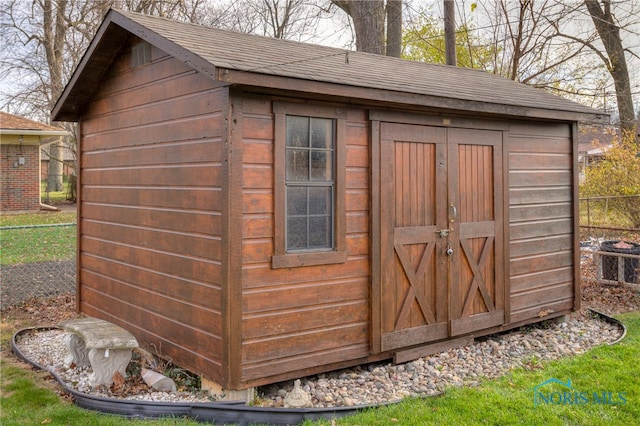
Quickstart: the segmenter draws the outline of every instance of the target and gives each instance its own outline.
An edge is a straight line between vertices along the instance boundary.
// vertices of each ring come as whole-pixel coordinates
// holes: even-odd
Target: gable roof
[[[91,44],[51,113],[54,120],[77,120],[85,103],[127,38],[134,35],[152,44],[218,82],[263,88],[311,93],[317,96],[329,96],[440,108],[452,111],[471,111],[479,113],[570,121],[608,121],[608,116],[604,113],[532,87],[481,71],[442,65],[408,61],[390,57],[228,31],[129,12],[110,10],[106,16]]]

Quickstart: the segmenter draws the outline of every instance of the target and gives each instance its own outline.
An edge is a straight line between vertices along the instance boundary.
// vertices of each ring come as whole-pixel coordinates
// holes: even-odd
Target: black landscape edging
[[[13,353],[21,359],[39,369],[47,371],[59,382],[65,391],[73,396],[74,403],[81,408],[133,418],[188,417],[197,421],[218,424],[250,425],[255,424],[280,425],[293,425],[301,423],[306,420],[332,419],[352,415],[361,410],[383,406],[389,404],[360,405],[351,407],[313,408],[281,408],[246,406],[243,401],[222,401],[207,403],[168,403],[149,401],[141,401],[123,400],[89,395],[72,389],[52,370],[42,366],[30,359],[20,351],[17,345],[17,338],[21,335],[28,332],[53,330],[60,328],[52,326],[50,327],[35,327],[19,330],[12,337],[11,344]]]
[[[622,333],[620,337],[613,342],[609,343],[609,345],[613,345],[618,343],[624,339],[627,333],[627,329],[625,325],[621,321],[602,312],[592,308],[588,307],[589,311],[603,320],[609,323],[614,324],[618,326],[622,329]]]
[[[293,425],[301,423],[306,420],[332,419],[352,415],[361,410],[383,406],[389,404],[360,405],[351,407],[313,408],[282,408],[247,406],[241,401],[222,401],[207,403],[166,403],[160,402],[123,400],[89,395],[70,388],[55,372],[32,361],[19,350],[16,339],[21,335],[28,332],[60,329],[54,326],[49,327],[35,327],[19,330],[13,335],[11,343],[14,354],[26,362],[42,370],[48,371],[61,385],[65,391],[73,395],[74,403],[81,408],[133,418],[188,417],[196,421],[220,424],[250,425],[255,424],[280,425]],[[607,322],[618,325],[622,330],[622,336],[608,345],[618,344],[626,336],[627,328],[622,322],[604,313],[588,307],[590,312]]]

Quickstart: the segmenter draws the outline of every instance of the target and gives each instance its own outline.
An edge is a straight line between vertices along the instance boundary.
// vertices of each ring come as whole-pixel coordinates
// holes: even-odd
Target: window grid
[[[291,115],[287,117],[287,138],[285,146],[285,158],[287,159],[285,185],[286,224],[285,229],[286,252],[294,252],[317,250],[330,250],[334,248],[335,234],[335,147],[336,131],[335,120],[331,119],[297,116]],[[329,197],[324,203],[324,212],[314,212],[312,194],[314,188],[325,188],[329,190]],[[318,139],[314,140],[313,129],[315,124],[320,126],[324,123],[328,134],[324,134],[324,141],[320,141],[325,147],[317,146]],[[304,200],[304,209],[300,213],[300,200],[295,200],[290,195],[294,188],[306,189]],[[299,132],[295,135],[295,129],[291,129],[294,120],[298,122],[304,121],[306,125],[306,132],[301,141],[299,137],[294,140],[292,136],[301,136]],[[296,160],[296,154],[305,153],[302,163],[303,168],[306,162],[306,176],[300,176],[299,167],[295,164],[289,164],[289,159]],[[323,168],[317,167],[325,158],[324,179],[318,179],[313,172]],[[315,220],[324,218],[324,227],[318,228],[319,222]],[[302,220],[304,224],[303,235],[299,235],[301,228],[299,224]],[[315,160],[314,153],[326,153]],[[298,229],[293,225],[298,221]],[[326,161],[331,163],[327,169]]]

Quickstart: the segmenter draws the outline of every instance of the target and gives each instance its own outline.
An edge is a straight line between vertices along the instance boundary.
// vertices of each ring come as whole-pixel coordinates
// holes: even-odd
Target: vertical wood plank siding
[[[83,116],[80,150],[81,214],[80,219],[80,305],[84,313],[120,324],[135,334],[141,342],[172,358],[177,365],[204,373],[209,379],[220,381],[223,375],[221,365],[222,344],[221,337],[221,177],[223,118],[227,102],[226,89],[215,88],[210,80],[154,48],[151,63],[132,68],[128,48],[115,62]]]
[[[573,153],[570,125],[561,124],[540,126],[533,124],[512,124],[509,136],[509,214],[511,297],[511,322],[516,322],[570,309],[574,306],[573,221],[573,182],[572,171]]]
[[[269,382],[268,378],[305,369],[359,359],[368,356],[369,336],[369,140],[365,112],[361,110],[350,110],[347,118],[346,163],[346,233],[348,260],[343,264],[271,269],[271,257],[274,252],[273,148],[274,140],[271,103],[256,99],[245,99],[243,123],[243,279],[242,362],[242,381],[257,383]]]

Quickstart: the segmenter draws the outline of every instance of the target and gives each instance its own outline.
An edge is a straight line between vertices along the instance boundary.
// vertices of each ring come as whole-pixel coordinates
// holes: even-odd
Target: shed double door
[[[380,350],[387,351],[423,344],[504,324],[504,280],[501,263],[502,253],[502,132],[498,131],[389,123],[380,123],[380,246],[381,271],[380,284]]]

